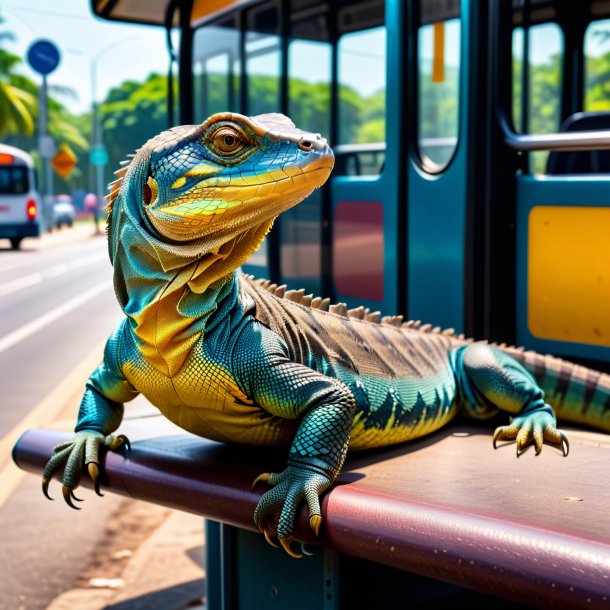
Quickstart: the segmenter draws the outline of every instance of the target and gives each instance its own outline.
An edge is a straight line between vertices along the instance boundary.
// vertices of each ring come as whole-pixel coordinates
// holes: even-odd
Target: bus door
[[[332,264],[331,278],[334,297],[338,302],[345,301],[350,308],[361,305],[388,315],[398,313],[398,248],[400,229],[398,206],[398,143],[402,122],[400,118],[400,92],[401,72],[398,64],[401,19],[399,14],[401,2],[367,2],[366,12],[359,3],[346,4],[337,11],[338,34],[336,48],[337,121],[333,146],[337,159],[331,182]],[[392,33],[388,36],[384,24],[384,10]]]
[[[610,363],[610,104],[604,92],[610,46],[607,33],[610,28],[610,8],[605,6],[606,15],[590,14],[577,48],[569,48],[570,22],[563,29],[557,22],[530,24],[525,41],[523,26],[513,29],[513,123],[517,131],[507,138],[508,145],[526,158],[526,171],[517,178],[516,224],[517,238],[516,300],[517,304],[516,336],[518,344],[542,352]],[[565,91],[573,88],[574,83],[563,83],[572,72],[565,64],[568,58],[582,53],[583,69],[581,101],[572,113],[566,111]]]
[[[407,277],[407,314],[411,318],[462,331],[464,327],[466,229],[468,133],[467,127],[469,99],[467,53],[469,41],[469,3],[452,0],[441,3],[430,0],[419,0],[413,3],[409,21],[410,31],[415,33],[414,65],[409,66],[412,70],[409,105],[406,111],[412,118],[412,144],[407,162],[408,212],[407,216],[408,246]]]

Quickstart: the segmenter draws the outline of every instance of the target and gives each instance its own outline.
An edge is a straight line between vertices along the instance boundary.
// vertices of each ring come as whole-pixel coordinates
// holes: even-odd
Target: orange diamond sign
[[[57,174],[63,178],[67,178],[77,164],[77,157],[67,144],[62,144],[59,149],[58,153],[51,159],[51,163]]]

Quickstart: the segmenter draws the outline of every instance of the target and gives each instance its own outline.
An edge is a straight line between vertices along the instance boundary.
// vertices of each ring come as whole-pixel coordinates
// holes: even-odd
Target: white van
[[[0,143],[0,238],[9,238],[13,249],[19,249],[23,237],[35,237],[40,235],[39,219],[41,210],[41,200],[36,188],[35,171],[32,157],[27,153],[17,148]]]

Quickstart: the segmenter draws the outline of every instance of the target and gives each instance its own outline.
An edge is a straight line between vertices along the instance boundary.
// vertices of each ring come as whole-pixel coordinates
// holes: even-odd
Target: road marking
[[[12,448],[26,430],[31,428],[44,426],[53,422],[58,415],[63,416],[66,409],[73,406],[73,400],[76,394],[81,394],[87,379],[101,360],[106,340],[104,340],[82,359],[45,397],[7,434],[0,439],[0,509],[28,473],[17,468],[11,460]]]
[[[54,309],[24,325],[0,339],[0,354],[29,337],[51,323],[91,300],[99,294],[111,286],[110,282],[104,282],[84,292]]]
[[[0,288],[0,297],[8,295],[28,287],[39,284],[44,280],[62,275],[73,269],[76,269],[108,258],[105,253],[97,253],[92,255],[86,256],[73,260],[68,263],[61,263],[42,271],[27,275],[5,283]]]
[[[43,274],[39,272],[25,276],[24,276],[15,280],[4,283],[0,288],[0,296],[4,296],[25,288],[41,283],[43,280]]]

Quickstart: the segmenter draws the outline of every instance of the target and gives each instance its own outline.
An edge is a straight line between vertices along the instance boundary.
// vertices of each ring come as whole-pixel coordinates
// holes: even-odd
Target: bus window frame
[[[547,134],[516,132],[512,120],[512,85],[508,88],[508,95],[502,95],[496,90],[496,98],[499,102],[497,109],[497,120],[503,136],[504,143],[512,150],[523,155],[533,151],[555,151],[560,152],[610,150],[610,130],[581,131],[568,133],[558,132]],[[511,75],[510,82],[512,83],[512,33],[516,27],[522,27],[524,31],[524,39],[528,38],[523,22],[516,24],[510,21],[508,26],[500,23],[500,17],[505,17],[510,13],[506,12],[502,15],[497,14],[494,19],[497,46],[508,45],[508,65],[496,66],[499,72],[506,68]],[[565,29],[560,18],[557,16],[548,20],[532,23],[528,26],[544,23],[555,23],[564,35],[564,48],[562,68],[562,74],[566,73],[567,63],[570,53]],[[563,121],[577,109],[565,107],[570,103],[574,106],[574,100],[566,100],[566,90],[569,85],[565,81],[562,85],[561,115]],[[597,15],[589,14],[587,24],[610,17],[610,15]],[[523,163],[522,171],[529,174],[529,163]],[[524,62],[525,72],[529,73],[529,62]],[[581,98],[583,93],[582,85],[577,92]],[[581,43],[580,53],[584,53],[583,39]],[[495,83],[498,90],[503,86],[499,83]],[[526,99],[524,90],[522,100]],[[582,99],[578,105],[582,108]],[[527,22],[527,15],[523,21]],[[503,53],[499,47],[499,54]],[[527,52],[527,43],[524,48]]]
[[[415,2],[411,14],[414,26],[411,31],[415,34],[413,43],[415,51],[412,55],[412,65],[408,67],[413,75],[411,80],[413,93],[415,101],[414,107],[415,111],[411,121],[413,138],[410,148],[410,155],[414,163],[424,174],[435,177],[442,175],[452,166],[461,145],[463,129],[460,110],[466,86],[463,75],[464,46],[466,42],[463,36],[463,11],[460,10],[459,16],[451,19],[458,19],[460,26],[459,55],[460,55],[458,79],[458,87],[457,130],[456,141],[451,155],[445,165],[439,166],[431,161],[427,162],[421,155],[420,138],[420,92],[419,87],[420,31],[426,24],[421,23],[420,10],[421,0]],[[408,64],[408,51],[405,46],[403,57]],[[440,22],[446,23],[449,19]]]

